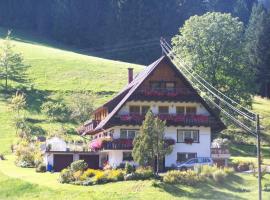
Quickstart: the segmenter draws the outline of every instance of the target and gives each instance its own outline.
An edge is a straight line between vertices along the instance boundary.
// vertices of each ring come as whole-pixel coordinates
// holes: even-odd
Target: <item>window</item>
[[[136,135],[138,131],[139,130],[136,130],[132,129],[134,130],[122,129],[120,131],[120,138],[123,139],[134,139],[134,138]]]
[[[129,109],[130,114],[140,114],[140,106],[130,106]]]
[[[123,152],[123,161],[133,161],[132,153],[130,152]]]
[[[169,91],[174,92],[175,90],[175,83],[173,82],[166,82],[165,85],[167,91]]]
[[[179,114],[185,114],[185,107],[183,106],[177,106],[176,109],[176,113]]]
[[[196,114],[196,110],[197,110],[195,106],[191,107],[186,107],[186,114],[189,115],[195,115]]]
[[[197,153],[177,153],[177,162],[183,162],[193,158],[196,158],[197,157]],[[190,160],[193,162],[195,162],[195,160]]]
[[[161,88],[161,82],[157,81],[154,81],[150,82],[150,88],[153,90],[157,90]]]
[[[159,114],[168,114],[169,112],[169,107],[167,106],[159,106]]]
[[[150,106],[142,106],[141,111],[142,113],[141,114],[145,115],[148,111],[150,108]]]
[[[184,143],[185,141],[185,139],[193,139],[194,144],[195,143],[199,143],[199,130],[177,130],[177,142],[180,143]]]

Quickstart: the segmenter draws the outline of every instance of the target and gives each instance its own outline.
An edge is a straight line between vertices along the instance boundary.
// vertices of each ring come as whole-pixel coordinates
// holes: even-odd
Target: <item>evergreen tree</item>
[[[13,47],[13,46],[10,41],[10,32],[9,32],[0,48],[0,78],[4,79],[4,83],[6,91],[8,87],[8,80],[13,81],[19,83],[24,83],[27,81],[26,72],[28,66],[23,63],[23,58],[21,54],[14,52]]]
[[[270,96],[269,92],[270,88],[270,14],[264,9],[263,5],[259,4],[255,4],[253,7],[248,26],[245,33],[245,46],[246,64],[252,66],[256,71],[256,81],[258,86],[259,92],[262,96]]]
[[[136,136],[133,142],[133,148],[132,155],[135,161],[141,165],[144,166],[151,166],[154,171],[155,167],[156,167],[156,171],[158,174],[159,170],[159,166],[160,162],[167,154],[171,153],[172,149],[170,145],[166,145],[165,142],[165,134],[164,130],[165,128],[166,122],[161,120],[154,116],[154,115],[151,110],[149,110],[146,115],[143,123],[140,129],[140,133]],[[156,166],[155,165],[156,162]]]

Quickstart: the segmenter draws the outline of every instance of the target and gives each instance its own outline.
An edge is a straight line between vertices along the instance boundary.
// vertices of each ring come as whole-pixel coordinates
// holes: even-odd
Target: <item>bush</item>
[[[68,119],[69,114],[69,110],[66,105],[62,104],[63,103],[49,101],[44,103],[43,103],[41,107],[42,112],[45,114],[50,118],[54,120],[58,120],[63,121]]]
[[[236,171],[240,172],[249,170],[250,168],[250,166],[254,166],[254,163],[250,161],[240,160],[233,160],[232,163],[233,167],[235,170]]]
[[[232,175],[234,173],[234,169],[230,167],[224,167],[223,169],[226,174],[228,175]]]
[[[43,164],[39,164],[36,168],[36,172],[41,173],[46,172],[46,166]]]
[[[220,169],[218,170],[213,172],[213,179],[214,181],[219,183],[223,183],[227,175],[224,171],[225,170]]]
[[[128,162],[126,162],[125,165],[125,170],[126,174],[129,174],[135,172],[135,167],[133,166]]]
[[[107,176],[107,181],[109,182],[113,181],[111,182],[118,181],[123,181],[124,179],[124,174],[122,170],[109,170],[105,172]]]
[[[83,171],[79,171],[81,170],[73,172],[73,176],[76,181],[82,181],[82,178],[81,178],[83,174]]]
[[[203,177],[209,178],[213,178],[213,173],[218,170],[220,169],[215,165],[213,166],[206,165],[202,165],[198,167],[202,168],[200,169],[200,173],[199,174]]]
[[[138,180],[138,176],[134,173],[129,173],[131,174],[126,174],[124,177],[125,182],[126,181],[133,180]]]
[[[177,184],[192,185],[190,186],[195,185],[201,181],[202,180],[200,176],[195,172],[190,170],[186,171],[181,171],[173,170],[168,172],[164,175],[163,180],[166,183],[173,184]]]
[[[88,164],[83,160],[78,160],[71,163],[71,169],[73,172],[82,171],[86,170],[88,168]]]
[[[106,183],[107,182],[107,178],[105,172],[101,171],[98,171],[93,178],[94,183],[98,184],[102,183]]]
[[[60,183],[69,183],[75,180],[73,176],[73,173],[71,169],[69,168],[65,169],[63,169],[60,174],[59,179],[58,179]]]
[[[154,177],[154,173],[151,167],[138,167],[135,172],[136,175],[138,179],[142,180],[149,179]]]
[[[82,174],[81,179],[81,180],[85,180],[89,178],[94,177],[99,170],[92,169],[88,169]]]

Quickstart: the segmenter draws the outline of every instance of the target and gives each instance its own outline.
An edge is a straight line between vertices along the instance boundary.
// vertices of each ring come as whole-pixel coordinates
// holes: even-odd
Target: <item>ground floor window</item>
[[[178,153],[177,154],[177,162],[183,162],[193,158],[196,158],[197,157],[197,153],[186,153],[180,152]]]
[[[133,161],[132,152],[123,152],[123,161]]]

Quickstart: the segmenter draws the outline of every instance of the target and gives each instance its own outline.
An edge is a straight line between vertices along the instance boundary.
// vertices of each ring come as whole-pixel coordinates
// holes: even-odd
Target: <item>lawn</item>
[[[102,185],[88,186],[77,186],[57,183],[58,173],[37,173],[32,169],[17,168],[13,163],[14,161],[14,156],[8,156],[6,161],[0,161],[0,189],[1,187],[0,199],[4,199],[8,200],[15,199],[21,200],[26,199],[55,199],[59,200],[64,199],[74,199],[78,200],[89,199],[95,199],[99,200],[104,199],[142,199],[146,200],[151,199],[161,200],[166,199],[189,199],[218,199],[222,200],[245,199],[257,199],[257,179],[251,175],[243,174],[237,174],[229,178],[229,179],[226,183],[221,185],[209,181],[194,187],[179,185],[175,185],[161,184],[158,188],[152,185],[153,181],[130,181],[126,182],[110,183]],[[270,192],[264,192],[263,195],[264,199],[270,198]],[[269,180],[270,174],[265,177]],[[262,181],[265,182],[266,178]]]

